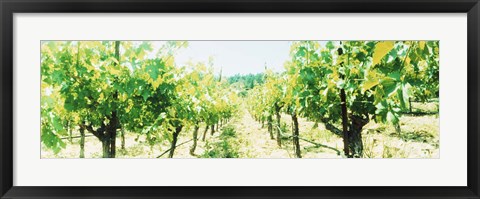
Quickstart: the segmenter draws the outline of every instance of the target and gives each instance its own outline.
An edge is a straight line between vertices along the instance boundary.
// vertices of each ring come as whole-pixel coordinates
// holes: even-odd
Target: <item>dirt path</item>
[[[193,128],[186,128],[179,137],[178,143],[186,143],[176,148],[174,158],[202,158],[206,155],[212,158],[223,158],[222,153],[226,151],[231,151],[235,158],[294,158],[292,141],[286,139],[282,140],[282,148],[278,147],[275,140],[271,139],[266,126],[263,129],[261,124],[255,121],[244,108],[240,114],[215,132],[213,136],[208,132],[205,141],[200,140],[206,126],[201,126],[199,132],[199,138],[194,156],[189,153],[191,143]],[[364,141],[364,154],[370,158],[413,158],[422,158],[439,157],[438,116],[425,116],[421,117],[403,116],[402,121],[402,135],[397,135],[392,127],[372,122],[366,126],[363,133]],[[342,151],[343,143],[341,138],[327,131],[322,123],[317,125],[303,118],[299,118],[300,137],[304,139],[300,141],[302,158],[342,158],[337,151]],[[170,143],[166,141],[152,145],[147,143],[144,136],[134,133],[126,133],[126,150],[117,149],[117,158],[155,158],[170,148]],[[53,151],[42,148],[42,158],[77,158],[79,154],[79,140],[75,139],[72,143],[67,143],[67,147],[58,154],[54,154]],[[85,144],[85,158],[101,158],[101,143],[94,137],[87,137]],[[286,135],[291,133],[290,129],[291,119],[289,115],[282,114],[282,126],[287,125],[284,130]],[[233,135],[228,135],[229,129],[234,129]],[[120,138],[117,138],[117,143],[120,144]],[[161,158],[167,158],[166,154]],[[213,151],[213,155],[208,155]]]
[[[286,149],[282,149],[278,147],[275,140],[270,139],[270,136],[266,127],[262,128],[261,124],[255,121],[247,111],[244,111],[242,116],[238,117],[235,121],[231,121],[236,131],[238,140],[240,145],[239,148],[240,157],[245,158],[287,158],[291,157],[293,152]]]
[[[238,158],[295,158],[293,146],[291,140],[282,139],[282,147],[278,147],[276,140],[270,138],[266,124],[262,129],[262,124],[255,121],[251,115],[244,109],[241,114],[228,123],[223,126],[212,136],[208,133],[207,138],[207,142],[212,143],[216,143],[224,141],[228,142],[228,148],[231,150],[238,152]],[[302,155],[305,158],[342,158],[334,151],[316,146],[314,144],[300,140]],[[180,158],[196,158],[201,154],[205,152],[205,142],[199,140],[196,152],[197,156],[191,156],[188,152],[191,143],[177,147],[175,153],[175,157]],[[302,133],[317,134],[317,133],[307,132],[312,130],[313,123],[306,121],[301,117],[301,126],[299,126]],[[225,129],[226,128],[233,128],[236,136],[227,138],[221,136]],[[334,146],[342,141],[338,138],[335,137],[331,138],[333,143],[320,143]],[[286,115],[282,115],[282,121],[287,123],[291,122],[289,117]],[[179,138],[179,142],[190,139],[190,136],[185,137],[185,135]],[[313,138],[309,138],[309,140],[316,140]],[[318,128],[313,131],[318,132]]]

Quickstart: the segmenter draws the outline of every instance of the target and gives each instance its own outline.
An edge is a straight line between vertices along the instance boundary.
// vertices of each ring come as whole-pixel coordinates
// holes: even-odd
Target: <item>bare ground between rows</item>
[[[424,116],[405,116],[401,117],[402,133],[397,135],[394,129],[388,125],[378,124],[371,122],[365,127],[363,133],[366,157],[373,158],[439,158],[439,125],[438,116],[434,115]],[[277,146],[276,141],[271,139],[266,127],[262,128],[262,124],[254,120],[247,111],[243,111],[240,115],[218,129],[213,136],[208,131],[205,142],[200,139],[205,127],[201,125],[197,147],[193,156],[189,152],[192,142],[188,142],[192,137],[193,128],[187,128],[181,134],[177,143],[185,143],[176,148],[174,158],[200,158],[206,151],[206,145],[210,143],[221,142],[227,138],[220,136],[225,128],[229,127],[234,129],[235,137],[226,140],[233,149],[237,150],[239,158],[294,158],[293,151],[293,145],[290,140],[283,140],[282,147]],[[152,146],[146,142],[145,137],[130,132],[126,134],[125,151],[120,148],[121,139],[117,137],[117,158],[155,158],[171,147],[167,141]],[[300,136],[305,139],[342,151],[343,143],[341,138],[327,131],[321,123],[314,127],[316,123],[299,118]],[[336,151],[301,140],[300,144],[303,158],[342,158]],[[66,139],[67,147],[57,154],[42,147],[41,158],[78,158],[80,149],[77,138],[70,144]],[[100,141],[94,137],[87,137],[85,143],[85,158],[100,158],[102,149]],[[288,125],[292,122],[289,115],[282,115],[282,122]],[[161,157],[166,158],[167,154]],[[289,133],[288,128],[285,133]]]

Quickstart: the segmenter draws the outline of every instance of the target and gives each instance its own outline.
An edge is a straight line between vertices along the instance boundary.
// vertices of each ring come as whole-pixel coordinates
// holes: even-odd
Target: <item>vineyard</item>
[[[190,48],[188,41],[173,41],[163,42],[159,45],[146,41],[44,41],[41,45],[41,158],[439,158],[439,41],[289,41],[289,58],[283,61],[282,70],[275,70],[267,64],[260,66],[263,72],[226,75],[221,72],[229,66],[217,69],[213,58],[203,62],[178,63],[177,59],[182,50]]]

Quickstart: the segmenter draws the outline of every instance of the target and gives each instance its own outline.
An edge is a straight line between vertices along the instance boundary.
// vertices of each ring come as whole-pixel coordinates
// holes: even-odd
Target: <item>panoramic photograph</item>
[[[257,158],[261,159],[302,158],[326,159],[333,158],[416,158],[440,158],[439,103],[439,41],[406,41],[360,40],[246,41],[242,40],[222,41],[73,41],[41,41],[41,96],[40,157],[59,159],[94,158],[150,159],[161,158]]]

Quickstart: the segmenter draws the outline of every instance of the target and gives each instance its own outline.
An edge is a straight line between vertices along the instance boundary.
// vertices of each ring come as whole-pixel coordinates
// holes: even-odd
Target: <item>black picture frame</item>
[[[480,22],[479,17],[480,7],[479,0],[335,0],[183,0],[50,0],[0,0],[1,19],[0,88],[1,97],[0,112],[0,198],[159,198],[375,198],[480,198],[479,189],[479,111],[479,79],[480,75],[479,64],[479,35]],[[13,97],[13,14],[18,13],[152,13],[154,12],[179,13],[230,13],[314,13],[318,12],[339,13],[467,13],[468,20],[468,139],[467,186],[463,187],[33,187],[13,186],[13,113],[13,105],[16,101]]]

